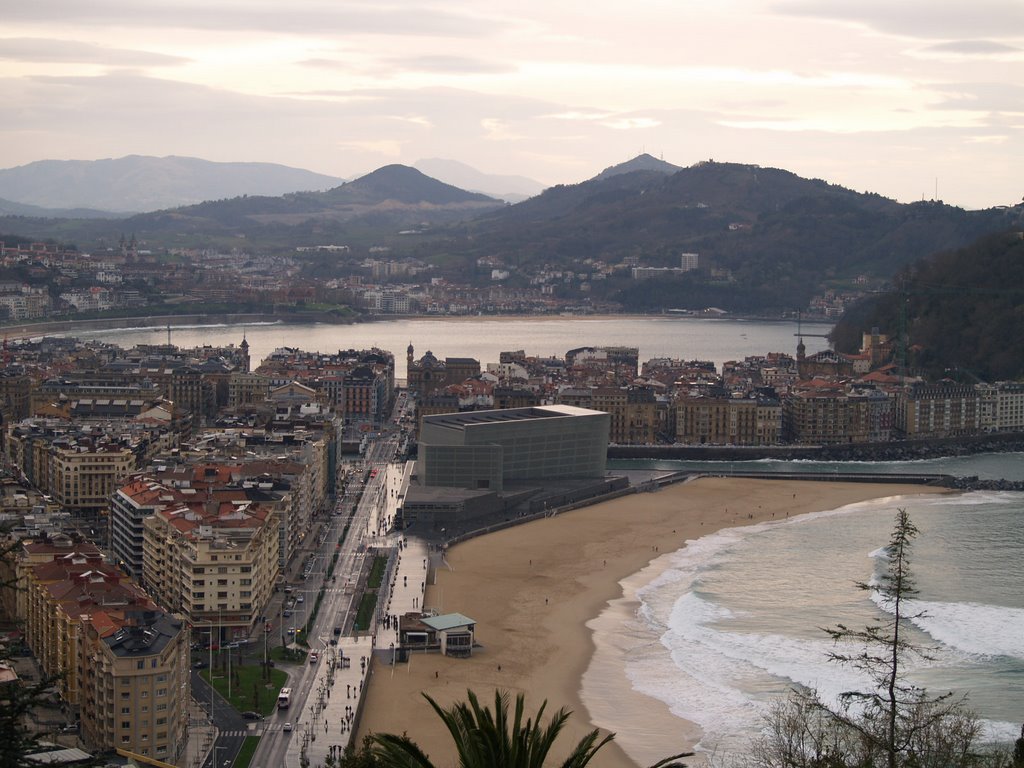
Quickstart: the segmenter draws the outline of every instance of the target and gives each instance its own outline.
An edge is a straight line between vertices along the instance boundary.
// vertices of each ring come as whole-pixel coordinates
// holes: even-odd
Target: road
[[[293,741],[307,739],[312,732],[302,719],[322,709],[326,675],[317,672],[329,673],[333,684],[333,660],[331,670],[322,669],[334,651],[335,628],[340,628],[346,640],[358,605],[354,602],[361,592],[358,581],[364,574],[370,546],[387,543],[387,529],[391,523],[397,501],[395,490],[387,481],[390,472],[393,478],[400,465],[393,464],[404,435],[400,429],[390,428],[368,445],[364,458],[359,462],[358,481],[349,485],[345,495],[337,501],[334,512],[326,525],[326,534],[316,553],[322,566],[311,573],[303,589],[305,611],[312,611],[321,585],[324,592],[315,623],[310,629],[307,640],[311,649],[320,652],[319,662],[294,669],[289,679],[293,702],[289,709],[279,711],[262,724],[262,739],[251,763],[256,768],[285,765],[298,768],[297,753]],[[331,581],[325,578],[335,553],[337,557]],[[350,530],[341,545],[337,543],[347,521]],[[401,398],[396,404],[396,415],[405,405]],[[289,732],[282,730],[287,721],[294,729]]]
[[[213,747],[202,764],[202,768],[221,768],[232,764],[245,738],[248,722],[204,681],[197,670],[193,670],[191,675],[192,695],[198,701],[212,721],[218,732],[218,736]]]

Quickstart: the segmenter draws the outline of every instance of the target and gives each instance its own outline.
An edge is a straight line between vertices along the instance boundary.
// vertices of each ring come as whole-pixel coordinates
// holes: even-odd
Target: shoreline
[[[447,558],[450,569],[438,569],[435,582],[427,585],[424,605],[442,612],[460,612],[476,620],[479,647],[470,659],[454,659],[422,653],[393,668],[374,663],[355,744],[371,731],[405,732],[441,764],[451,759],[450,737],[419,692],[427,692],[443,706],[465,699],[467,688],[473,689],[484,705],[493,705],[494,688],[526,696],[526,713],[531,716],[546,699],[548,716],[562,706],[574,712],[555,748],[564,751],[601,722],[603,716],[584,705],[583,681],[599,648],[593,626],[609,608],[627,612],[635,609],[629,584],[650,581],[643,573],[658,558],[716,530],[834,508],[859,501],[942,490],[904,485],[712,478],[704,478],[646,494],[635,494],[483,536],[451,547]],[[648,733],[624,734],[600,751],[592,764],[598,768],[633,768],[694,747],[700,737],[699,728],[672,715],[663,703],[633,691],[623,672],[615,682],[614,649],[602,646],[602,671],[608,687],[602,697],[617,711],[632,711]],[[651,744],[652,755],[633,756],[648,739],[648,734],[674,734],[671,744]]]

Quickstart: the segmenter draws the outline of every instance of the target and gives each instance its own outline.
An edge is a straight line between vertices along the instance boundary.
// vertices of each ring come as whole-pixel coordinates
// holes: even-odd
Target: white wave
[[[828,654],[837,648],[824,634],[816,637],[812,626],[803,634],[776,632],[753,616],[752,624],[737,607],[730,609],[714,602],[719,596],[703,591],[712,587],[715,574],[737,557],[745,557],[754,549],[771,546],[771,538],[749,541],[779,526],[800,525],[859,512],[882,512],[897,504],[908,507],[913,515],[953,502],[964,506],[995,501],[1020,505],[1020,495],[984,492],[971,494],[894,496],[786,519],[726,529],[687,543],[683,549],[662,556],[654,578],[635,580],[637,634],[647,639],[631,647],[623,658],[628,679],[635,690],[664,702],[673,714],[699,725],[704,733],[700,747],[725,752],[743,748],[755,732],[770,701],[797,686],[816,689],[824,700],[835,705],[844,691],[870,689],[870,681],[858,671],[828,661]],[[911,675],[938,667],[963,665],[994,654],[1021,658],[1020,639],[1024,637],[1024,609],[1003,609],[987,605],[927,603],[912,607],[926,609],[931,618],[918,626],[941,645],[935,662],[913,662],[907,667]],[[1006,723],[992,722],[990,731],[996,739],[1007,735]],[[884,532],[884,516],[865,518]],[[884,546],[869,553],[875,561],[886,553]],[[799,589],[789,596],[799,600]]]
[[[949,603],[930,601],[914,601],[910,609],[916,613],[923,612],[923,616],[914,620],[914,624],[944,646],[966,653],[982,657],[1007,656],[1024,660],[1024,609],[974,603]]]

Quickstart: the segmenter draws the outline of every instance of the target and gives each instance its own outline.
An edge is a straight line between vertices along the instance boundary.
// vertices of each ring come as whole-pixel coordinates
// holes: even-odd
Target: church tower
[[[240,345],[243,372],[249,373],[251,364],[249,349],[249,345],[245,337],[244,330],[243,332],[243,339]]]

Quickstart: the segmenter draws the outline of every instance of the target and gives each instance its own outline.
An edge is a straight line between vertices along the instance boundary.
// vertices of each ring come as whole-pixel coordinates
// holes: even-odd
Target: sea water
[[[926,495],[881,499],[776,522],[727,529],[688,543],[684,549],[663,556],[624,584],[627,594],[592,623],[598,652],[583,685],[583,699],[598,725],[618,733],[617,742],[642,765],[679,747],[676,734],[665,732],[663,743],[653,743],[650,732],[633,741],[629,734],[638,721],[636,708],[609,706],[593,694],[614,675],[653,705],[660,701],[676,716],[697,724],[701,728],[700,749],[721,754],[742,751],[759,731],[770,705],[795,687],[816,688],[825,700],[835,703],[843,691],[869,689],[870,683],[861,673],[828,660],[835,646],[822,629],[840,624],[861,629],[883,615],[877,599],[855,585],[870,582],[884,567],[884,548],[893,530],[897,508],[905,508],[920,531],[912,546],[911,565],[919,593],[907,611],[924,614],[914,622],[911,641],[929,649],[931,659],[908,662],[909,681],[935,692],[967,696],[967,706],[981,716],[991,737],[1008,741],[1019,735],[1024,703],[1024,493],[974,492],[946,496]]]

